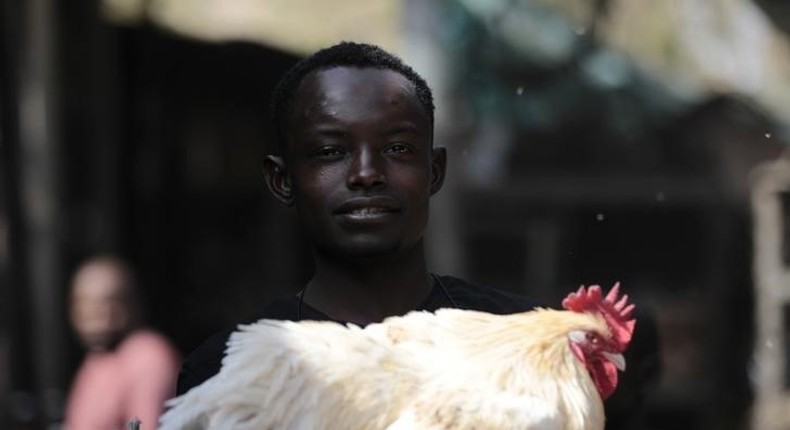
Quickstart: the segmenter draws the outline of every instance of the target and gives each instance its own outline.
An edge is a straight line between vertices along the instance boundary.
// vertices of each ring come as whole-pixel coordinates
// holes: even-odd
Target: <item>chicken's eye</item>
[[[587,341],[593,344],[597,344],[600,342],[600,338],[594,333],[592,333],[588,332],[587,334],[586,332],[586,337]]]

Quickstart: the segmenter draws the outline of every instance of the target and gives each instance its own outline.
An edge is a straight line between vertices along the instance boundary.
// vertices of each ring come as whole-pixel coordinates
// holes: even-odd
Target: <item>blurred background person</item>
[[[126,263],[116,257],[100,256],[89,259],[78,268],[71,283],[70,302],[70,319],[75,331],[86,351],[85,357],[72,385],[65,414],[65,427],[70,430],[111,429],[122,429],[130,419],[139,418],[144,429],[153,429],[163,408],[164,401],[173,395],[179,360],[178,355],[167,339],[144,326],[139,295],[131,270]]]

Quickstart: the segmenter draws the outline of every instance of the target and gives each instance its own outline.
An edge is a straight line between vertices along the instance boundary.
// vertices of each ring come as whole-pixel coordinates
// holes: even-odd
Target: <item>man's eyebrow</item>
[[[318,125],[310,129],[310,132],[317,135],[331,137],[344,137],[348,136],[348,133],[342,129],[332,126],[326,126]]]
[[[393,125],[385,129],[382,134],[387,136],[399,134],[404,133],[410,133],[419,134],[420,132],[417,126],[410,122],[406,122]]]

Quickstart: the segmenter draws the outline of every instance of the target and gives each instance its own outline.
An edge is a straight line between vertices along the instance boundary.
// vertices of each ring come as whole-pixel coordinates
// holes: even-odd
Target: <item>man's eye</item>
[[[344,153],[342,149],[335,147],[322,147],[315,152],[315,155],[319,157],[333,157],[342,156]]]
[[[387,147],[386,152],[391,153],[398,153],[396,154],[408,153],[412,152],[412,148],[410,146],[403,144],[394,144]]]

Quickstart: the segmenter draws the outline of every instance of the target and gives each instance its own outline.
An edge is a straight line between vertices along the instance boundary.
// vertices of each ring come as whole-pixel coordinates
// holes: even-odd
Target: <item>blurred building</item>
[[[28,428],[58,419],[58,407],[77,362],[77,348],[66,330],[63,301],[68,271],[87,254],[109,250],[128,256],[140,270],[154,322],[186,352],[211,333],[234,322],[274,296],[291,293],[310,276],[307,254],[288,212],[265,194],[260,162],[273,140],[268,115],[269,94],[280,74],[307,52],[344,38],[374,42],[401,54],[425,76],[438,95],[436,141],[449,147],[451,165],[447,185],[434,202],[429,248],[435,270],[554,302],[579,284],[620,282],[655,319],[661,341],[661,378],[647,394],[643,429],[747,429],[752,390],[747,373],[754,333],[748,172],[756,165],[779,156],[787,140],[790,52],[787,47],[788,16],[782,0],[684,0],[670,4],[643,0],[417,1],[328,2],[257,0],[192,2],[188,0],[84,0],[65,7],[48,0],[3,3],[2,98],[2,157],[0,187],[0,314],[0,428]],[[8,339],[8,365],[3,360],[3,338]]]
[[[752,391],[748,372],[753,338],[753,296],[751,276],[751,219],[749,209],[749,174],[755,165],[778,156],[787,143],[787,115],[776,101],[785,96],[787,74],[772,81],[765,79],[788,67],[782,55],[772,56],[765,46],[786,46],[786,36],[774,30],[763,12],[750,2],[717,2],[711,5],[684,1],[682,11],[701,15],[672,17],[676,10],[661,2],[612,1],[600,9],[579,7],[577,2],[513,2],[508,8],[486,7],[474,2],[459,2],[447,12],[456,29],[444,43],[447,50],[457,50],[453,58],[457,136],[467,181],[459,192],[464,259],[468,277],[558,302],[563,293],[577,284],[622,282],[655,317],[661,340],[661,380],[647,395],[644,422],[629,428],[683,429],[748,428]],[[756,35],[743,58],[740,44],[721,53],[730,41],[742,42],[736,31]],[[579,14],[556,12],[566,6]],[[727,60],[738,67],[726,68]]]

